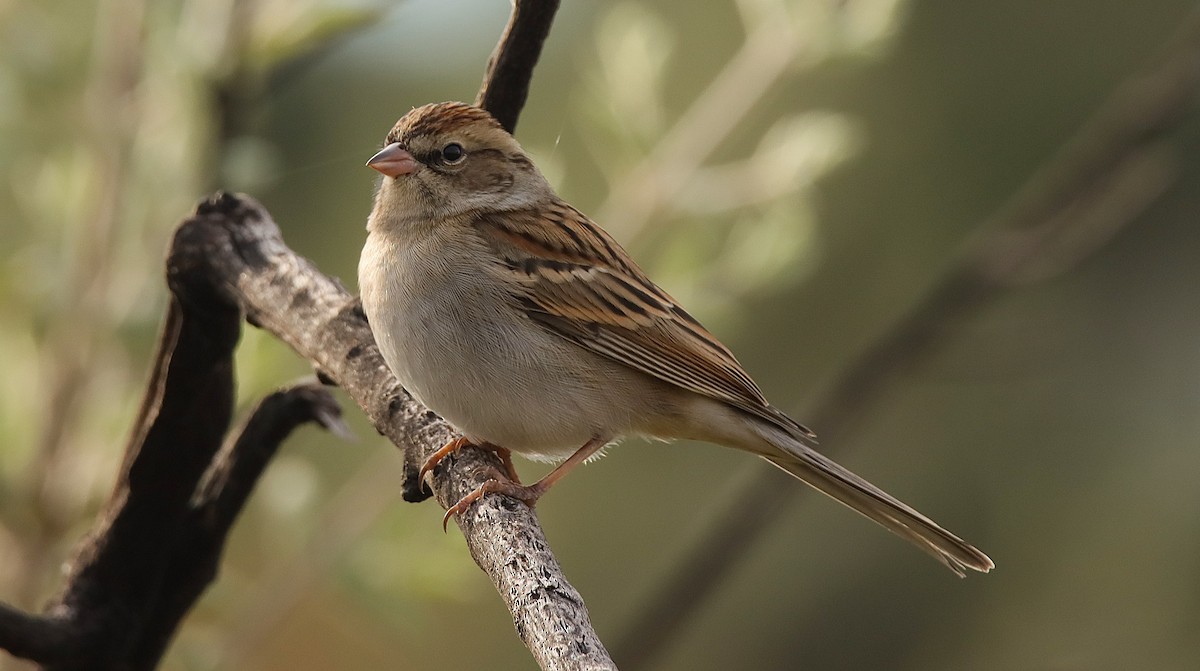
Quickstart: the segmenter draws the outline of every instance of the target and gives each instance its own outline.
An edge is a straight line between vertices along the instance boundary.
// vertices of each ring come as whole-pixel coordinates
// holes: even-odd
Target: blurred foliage
[[[517,133],[563,195],[614,232],[666,287],[729,343],[779,406],[796,410],[926,287],[950,253],[1055,151],[1119,83],[1146,64],[1192,9],[1186,1],[949,3],[892,0],[566,1]],[[1200,532],[1192,476],[1199,467],[1200,319],[1191,300],[1198,277],[1196,124],[1188,118],[1170,138],[1181,155],[1179,185],[1112,245],[1068,275],[1011,295],[895,389],[847,444],[832,445],[840,459],[990,552],[1000,566],[995,574],[958,583],[917,553],[824,501],[794,507],[669,649],[661,668],[1184,669],[1200,665],[1191,637],[1200,613],[1194,579]],[[140,392],[164,299],[161,254],[174,223],[211,187],[250,190],[274,212],[292,246],[335,276],[354,277],[373,176],[361,166],[398,115],[426,101],[471,98],[508,11],[503,2],[415,0],[387,8],[312,0],[102,0],[95,2],[0,3],[0,402],[0,597],[33,608],[56,587],[59,568],[110,486]],[[361,441],[347,446],[305,431],[276,460],[234,535],[221,577],[186,624],[164,667],[170,669],[530,668],[500,601],[455,534],[441,534],[436,507],[400,503],[398,457],[351,411]],[[757,461],[716,447],[636,444],[592,465],[557,489],[538,511],[567,573],[587,599],[602,639],[611,637]],[[245,402],[307,369],[274,339],[248,328],[238,352],[239,394]]]

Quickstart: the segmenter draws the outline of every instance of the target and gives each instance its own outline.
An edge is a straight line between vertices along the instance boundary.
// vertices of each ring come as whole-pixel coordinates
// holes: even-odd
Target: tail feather
[[[778,449],[768,455],[759,453],[764,459],[825,494],[849,507],[927,552],[961,577],[965,577],[966,568],[986,573],[995,566],[992,560],[982,552],[946,530],[914,509],[886,493],[823,455],[796,441],[795,445],[772,445]]]

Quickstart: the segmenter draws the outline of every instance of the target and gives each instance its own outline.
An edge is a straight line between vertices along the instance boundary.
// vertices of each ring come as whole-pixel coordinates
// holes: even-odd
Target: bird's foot
[[[418,475],[418,482],[432,491],[432,487],[425,484],[425,478],[426,474],[432,471],[444,458],[466,446],[472,444],[463,436],[450,441],[427,458],[420,468]]]
[[[514,476],[506,479],[496,478],[490,479],[449,508],[443,519],[443,529],[446,529],[450,517],[458,514],[488,493],[499,493],[522,501],[532,508],[538,500],[554,483],[605,445],[608,441],[607,437],[597,436],[588,441],[566,460],[537,482],[531,485],[522,485]],[[507,465],[511,475],[516,475],[512,472],[511,461],[506,454],[501,454]]]
[[[494,478],[486,481],[477,488],[465,496],[447,510],[443,518],[443,531],[447,529],[449,519],[465,510],[488,493],[496,493],[520,500],[531,508],[535,506],[539,498],[548,490],[550,485],[544,479],[531,485],[525,485],[506,479]]]
[[[507,449],[488,443],[474,444],[464,436],[460,436],[436,451],[423,463],[419,471],[418,480],[425,487],[425,475],[431,472],[444,458],[466,446],[474,446],[481,449],[493,452],[499,457],[505,469],[505,474],[512,483],[521,484],[511,457],[511,452]]]

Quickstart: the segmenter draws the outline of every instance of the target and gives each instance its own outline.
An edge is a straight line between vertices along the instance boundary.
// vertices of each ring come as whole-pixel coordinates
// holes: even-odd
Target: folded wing
[[[502,260],[503,271],[513,274],[514,301],[527,315],[550,331],[582,347],[677,386],[716,399],[772,423],[798,438],[813,440],[814,434],[769,404],[757,386],[728,349],[645,275],[610,236],[575,209],[560,201],[545,209],[480,216],[475,221],[476,229]]]

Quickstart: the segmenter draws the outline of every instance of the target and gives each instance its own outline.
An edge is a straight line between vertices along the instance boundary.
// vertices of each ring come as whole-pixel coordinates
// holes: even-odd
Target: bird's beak
[[[399,143],[391,143],[383,148],[366,162],[367,166],[387,176],[392,178],[413,173],[419,169],[419,164],[410,153],[403,149]]]

